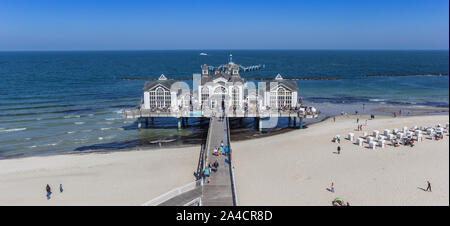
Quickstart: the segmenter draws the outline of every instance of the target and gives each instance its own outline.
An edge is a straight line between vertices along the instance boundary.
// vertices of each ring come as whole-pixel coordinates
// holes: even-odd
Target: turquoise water
[[[209,56],[199,56],[200,51],[104,51],[102,52],[0,52],[0,158],[4,158],[97,150],[112,148],[137,147],[155,140],[171,137],[179,138],[187,136],[196,137],[201,132],[198,121],[192,120],[189,128],[179,132],[175,129],[176,119],[161,119],[155,123],[152,129],[137,131],[135,121],[121,119],[121,110],[136,107],[141,97],[144,80],[125,81],[119,79],[132,77],[145,78],[156,78],[162,73],[171,78],[191,78],[193,73],[200,73],[200,64],[217,65],[227,62],[229,51],[207,51]],[[246,73],[242,77],[274,77],[278,72],[286,78],[339,78],[343,80],[315,81],[298,81],[301,95],[308,104],[356,104],[424,106],[449,107],[449,77],[423,76],[393,77],[365,77],[370,74],[407,74],[420,75],[449,73],[449,51],[283,51],[259,51],[233,50],[233,61],[244,65],[265,64],[265,70]]]

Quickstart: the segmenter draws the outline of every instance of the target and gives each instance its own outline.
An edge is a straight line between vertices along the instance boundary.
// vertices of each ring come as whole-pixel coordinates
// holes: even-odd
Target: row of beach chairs
[[[370,149],[375,149],[376,147],[385,148],[387,141],[396,142],[403,139],[408,139],[420,142],[423,140],[425,134],[429,136],[432,139],[449,132],[449,123],[447,123],[445,128],[439,124],[434,127],[421,127],[415,126],[409,130],[406,126],[401,130],[394,128],[393,130],[385,129],[381,135],[379,130],[373,130],[371,136],[366,132],[363,133],[362,137],[356,138],[355,144],[359,146],[363,146],[365,142],[368,144]],[[349,133],[347,139],[352,142],[355,141],[355,133]]]

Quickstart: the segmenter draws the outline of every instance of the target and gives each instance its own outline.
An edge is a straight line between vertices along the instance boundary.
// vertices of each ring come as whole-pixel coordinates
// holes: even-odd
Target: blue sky
[[[357,0],[264,1],[237,1],[233,0],[223,1],[142,1],[132,0],[124,1],[48,0],[0,0],[0,50],[134,50],[157,49],[449,49],[449,0]]]

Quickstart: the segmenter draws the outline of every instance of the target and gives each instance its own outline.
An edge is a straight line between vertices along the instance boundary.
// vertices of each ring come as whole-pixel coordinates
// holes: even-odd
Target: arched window
[[[282,107],[285,106],[285,92],[286,92],[284,88],[283,87],[279,87],[277,91],[277,95],[278,97],[277,101],[278,103],[278,107]]]
[[[155,108],[156,106],[156,92],[157,91],[153,90],[149,92],[150,102],[150,107]]]
[[[155,108],[160,108],[165,107],[169,108],[171,105],[171,92],[163,87],[159,86],[154,89],[149,91],[150,101],[150,107]]]
[[[237,107],[239,104],[239,89],[237,87],[233,87],[232,90],[232,105],[233,107]]]
[[[277,106],[277,91],[271,91],[270,94],[270,107],[272,108],[276,108]]]
[[[201,105],[204,107],[208,106],[209,94],[209,89],[207,87],[203,87],[201,91]]]
[[[222,95],[226,94],[226,89],[224,87],[220,86],[221,87],[217,87],[214,91],[214,94],[224,94]]]
[[[165,92],[163,88],[159,87],[156,90],[156,107],[163,107],[165,102]]]
[[[285,94],[285,102],[286,100],[285,105],[287,107],[291,107],[292,105],[292,92],[290,91],[286,91]]]
[[[171,96],[170,91],[166,90],[164,96],[165,96],[164,105],[166,107],[170,107],[171,105]]]
[[[226,87],[220,86],[216,88],[214,90],[214,95],[211,101],[211,108],[224,107],[226,106],[221,106],[225,104],[225,96],[227,93]]]

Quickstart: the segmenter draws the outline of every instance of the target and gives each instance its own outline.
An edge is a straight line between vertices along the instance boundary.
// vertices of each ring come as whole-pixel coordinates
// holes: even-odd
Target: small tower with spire
[[[239,69],[238,65],[234,65],[230,68],[232,68],[232,76],[239,76]]]
[[[202,68],[202,77],[208,77],[209,76],[209,72],[208,68],[206,64],[204,64]]]
[[[234,62],[232,60],[232,54],[230,52],[229,59],[229,63],[230,63]]]

